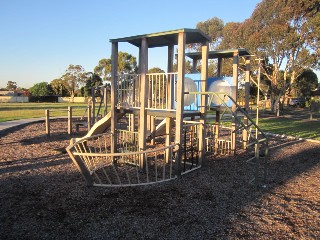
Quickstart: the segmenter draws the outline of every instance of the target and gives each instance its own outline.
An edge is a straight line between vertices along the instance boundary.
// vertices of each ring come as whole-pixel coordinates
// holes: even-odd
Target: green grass
[[[264,116],[261,111],[259,119],[259,126],[264,132],[268,132],[276,134],[281,134],[303,138],[318,140],[320,141],[320,113],[313,113],[313,120],[309,120],[310,116],[308,109],[296,108],[286,108],[284,112],[284,117],[274,117],[268,110]],[[230,127],[231,125],[231,117],[224,117],[222,124],[225,126]],[[214,123],[215,121],[214,117],[207,122]],[[213,111],[212,116],[216,115]]]
[[[262,129],[264,131],[273,133],[278,134],[282,134],[304,138],[319,140],[320,140],[320,121],[312,120],[312,121],[305,119],[281,118],[282,117],[278,118],[260,118],[259,121],[259,125]]]
[[[263,131],[269,132],[277,134],[282,134],[299,137],[320,140],[320,114],[318,113],[313,116],[316,120],[310,121],[309,118],[308,111],[304,109],[287,109],[285,113],[285,118],[281,117],[277,118],[270,115],[266,117],[260,117],[259,124]],[[45,117],[45,109],[50,109],[50,116],[67,116],[67,111],[68,106],[73,107],[73,116],[83,116],[87,105],[86,103],[16,103],[0,103],[0,122],[21,119],[41,117]]]
[[[81,116],[84,114],[87,103],[0,103],[0,122],[4,122],[6,121],[22,119],[30,118],[45,117],[45,109],[50,109],[50,116],[56,117],[57,116],[67,116],[67,110],[68,106],[73,107],[73,116]]]

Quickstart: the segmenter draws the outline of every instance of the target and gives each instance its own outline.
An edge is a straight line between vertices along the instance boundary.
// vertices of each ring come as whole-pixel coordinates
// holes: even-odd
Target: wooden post
[[[175,142],[178,146],[176,159],[176,165],[177,175],[180,176],[181,174],[181,158],[182,154],[183,132],[183,123],[184,101],[184,86],[185,64],[185,51],[186,35],[183,31],[178,34],[178,76],[176,90],[176,96],[177,100],[176,109],[176,125]]]
[[[46,109],[45,112],[45,118],[46,132],[47,136],[50,137],[50,118],[49,109]]]
[[[103,87],[104,95],[103,93],[104,99],[104,116],[106,116],[108,112],[107,105],[107,87]]]
[[[71,135],[72,133],[72,107],[68,107],[68,134]]]
[[[250,90],[250,56],[247,56],[245,62],[246,66],[245,79],[245,110],[248,114],[249,110]],[[244,129],[242,133],[243,133],[243,149],[246,149],[248,138],[248,130],[246,129]],[[248,119],[245,115],[244,117],[244,123],[247,127],[248,125]]]
[[[88,109],[87,116],[88,120],[87,118],[88,130],[88,132],[91,128],[91,125],[92,121],[91,116],[92,118],[92,106],[90,105],[88,105]]]
[[[168,80],[167,89],[168,93],[167,106],[168,109],[173,109],[174,107],[174,84],[175,80],[172,74],[171,76],[168,76]],[[167,71],[168,73],[172,73],[173,71],[174,53],[174,45],[169,45],[168,48],[168,62]]]
[[[234,100],[236,103],[237,101],[238,79],[238,66],[239,56],[239,52],[238,50],[233,53],[233,84],[231,96]],[[234,155],[236,151],[236,130],[235,132],[236,126],[236,119],[233,115],[232,117],[232,121],[231,132],[232,130],[231,137],[231,149],[232,155]],[[235,103],[232,103],[232,110],[235,114],[236,112],[237,107]]]
[[[174,99],[174,83],[175,79],[174,79],[173,75],[168,75],[167,80],[167,94],[168,92],[167,99],[167,109],[173,109]],[[170,117],[166,117],[166,138],[165,142],[167,146],[171,145],[172,135],[172,120]],[[173,72],[174,52],[174,45],[169,45],[168,48],[168,63],[167,70],[168,74]],[[169,163],[172,158],[171,153],[171,149],[166,149],[166,162]]]
[[[148,45],[147,40],[146,38],[142,38],[141,42],[140,53],[140,58],[139,58],[141,66],[141,75],[140,96],[140,104],[141,102],[139,120],[140,120],[139,125],[139,150],[143,152],[146,148],[146,143],[147,121],[147,113],[146,109],[148,104],[148,84],[147,80],[148,62]],[[143,158],[144,159],[140,159],[140,167],[145,167],[146,165],[145,159]]]
[[[218,153],[219,143],[218,145],[219,133],[220,117],[220,111],[218,108],[216,111],[216,115],[214,132],[214,138],[215,148],[214,146],[215,150],[214,153],[216,154]]]
[[[197,60],[195,59],[193,59],[192,68],[192,73],[196,73],[197,71]]]
[[[201,105],[200,111],[201,115],[200,118],[200,122],[202,125],[200,126],[199,137],[199,144],[198,146],[199,156],[200,162],[199,160],[200,165],[201,165],[205,158],[205,132],[206,120],[207,100],[207,95],[201,95],[200,97],[201,101],[200,105]],[[202,54],[201,75],[201,91],[207,91],[207,87],[208,69],[208,54],[209,44],[207,41],[202,47]]]
[[[112,46],[112,53],[111,60],[112,64],[111,79],[111,136],[111,153],[115,153],[116,152],[117,134],[116,130],[117,118],[116,114],[117,114],[116,110],[117,98],[117,94],[118,74],[118,43],[113,41]]]
[[[222,58],[220,57],[218,58],[217,71],[217,77],[220,77],[222,73]]]
[[[91,91],[92,101],[92,122],[94,125],[95,121],[95,100],[96,102],[95,97],[95,87],[92,87]]]
[[[152,133],[151,136],[151,143],[149,144],[154,145],[155,143],[155,132],[156,128],[155,123],[155,118],[154,116],[150,116],[150,132]]]

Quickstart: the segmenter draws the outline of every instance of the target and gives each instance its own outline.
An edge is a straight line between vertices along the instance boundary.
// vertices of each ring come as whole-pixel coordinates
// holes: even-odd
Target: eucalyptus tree
[[[222,39],[222,31],[224,27],[224,21],[217,17],[214,17],[212,18],[202,22],[197,23],[196,28],[197,28],[201,30],[209,36],[211,41],[210,40],[209,49],[211,50],[215,50],[220,43]],[[200,45],[196,44],[191,46],[195,49],[198,50],[199,50]]]
[[[138,68],[137,63],[136,57],[128,53],[120,51],[118,55],[118,69],[119,73],[124,74],[129,74],[136,73]],[[111,59],[112,58],[105,58],[100,60],[98,64],[94,69],[94,73],[98,75],[105,81],[110,81],[111,77],[112,64]]]
[[[284,99],[285,94],[289,91],[301,73],[309,68],[319,68],[319,47],[318,36],[320,26],[319,23],[319,1],[311,0],[265,0],[257,5],[251,17],[242,24],[239,34],[244,41],[245,46],[264,59],[264,64],[262,64],[262,72],[270,82],[271,105],[274,112],[278,109],[281,97]]]
[[[41,82],[33,85],[29,90],[29,92],[33,95],[31,96],[37,97],[41,97],[48,96],[52,94],[51,86],[46,82]]]
[[[312,91],[316,89],[318,86],[318,78],[316,74],[310,69],[308,69],[298,76],[295,85],[295,90],[297,91],[296,95],[301,96],[302,96],[308,100],[310,100],[312,93]]]
[[[84,86],[89,77],[88,73],[87,73],[81,65],[74,65],[70,64],[65,73],[61,78],[61,82],[70,95],[71,99],[72,103],[76,92],[82,87],[80,86]]]

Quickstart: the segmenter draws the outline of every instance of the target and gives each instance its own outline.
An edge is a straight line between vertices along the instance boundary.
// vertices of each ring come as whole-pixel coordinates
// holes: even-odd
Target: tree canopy
[[[16,90],[18,88],[17,83],[12,81],[8,81],[7,84],[6,89],[12,91]]]
[[[33,85],[29,90],[29,92],[33,95],[31,96],[40,97],[47,96],[52,94],[52,91],[50,85],[46,82],[41,82]]]
[[[218,49],[235,48],[246,48],[258,57],[263,59],[262,64],[262,73],[270,82],[270,94],[272,105],[274,111],[280,100],[291,88],[301,73],[310,68],[319,69],[319,58],[320,52],[319,47],[320,25],[320,4],[318,0],[262,0],[256,7],[250,18],[241,23],[237,23],[231,22],[224,25],[222,31],[216,31],[220,34],[222,32],[222,38],[211,38]],[[204,27],[203,30],[210,36],[210,27]]]
[[[74,65],[70,64],[68,68],[65,72],[65,73],[61,78],[61,82],[70,95],[72,99],[74,98],[76,91],[78,91],[81,87],[83,84],[84,86],[89,77],[87,72],[85,72],[84,68],[80,65]]]
[[[296,87],[295,88],[297,92],[297,95],[302,96],[308,99],[310,99],[312,91],[316,89],[318,86],[318,80],[317,76],[312,70],[308,69],[298,76],[296,83]]]
[[[120,51],[118,55],[118,72],[122,74],[129,74],[136,73],[137,71],[137,62],[136,57],[128,53]],[[112,64],[111,63],[111,58],[107,58],[109,59],[101,59],[98,64],[94,69],[94,73],[98,75],[105,81],[110,81],[111,77]]]
[[[98,75],[94,73],[90,72],[88,73],[89,77],[88,80],[87,80],[85,85],[82,89],[82,95],[86,97],[89,96],[91,96],[91,90],[93,87],[97,87],[102,85],[103,83],[102,78]]]

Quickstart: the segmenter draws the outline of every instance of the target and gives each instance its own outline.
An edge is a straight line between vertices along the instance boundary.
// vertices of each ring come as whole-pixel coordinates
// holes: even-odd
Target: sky
[[[158,1],[144,0],[31,0],[0,0],[0,7],[1,11],[0,18],[0,87],[5,87],[8,81],[17,82],[18,87],[29,88],[39,82],[50,82],[54,79],[61,77],[70,64],[83,66],[86,71],[92,71],[101,58],[111,58],[111,48],[110,39],[139,35],[184,28],[195,28],[198,22],[207,20],[214,17],[221,18],[225,22],[241,22],[250,17],[256,5],[261,0],[247,0],[243,1],[233,0],[164,0]],[[149,67],[158,67],[165,69],[167,51],[162,48],[150,50]],[[138,48],[126,43],[121,43],[118,50],[126,52],[138,57]]]

